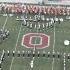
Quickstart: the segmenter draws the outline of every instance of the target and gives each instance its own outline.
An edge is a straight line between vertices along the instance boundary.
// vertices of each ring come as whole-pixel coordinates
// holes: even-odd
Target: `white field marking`
[[[36,49],[36,48],[35,46],[34,49],[34,53]],[[37,39],[36,37],[35,44],[36,44]],[[38,28],[37,31],[36,33],[38,33]]]
[[[33,61],[33,66],[34,64],[35,57],[33,57],[31,61]],[[33,53],[35,53],[36,49],[36,47],[33,48]],[[36,44],[37,39],[36,37],[35,44]],[[36,33],[38,33],[38,28],[37,31]]]
[[[54,54],[55,42],[55,22],[54,25],[54,37],[53,48],[53,52]],[[52,70],[54,70],[54,59],[53,57],[52,66]],[[56,18],[56,17],[55,16],[55,18]]]
[[[54,70],[54,59],[53,57],[52,66],[52,70]]]
[[[47,35],[42,33],[39,33],[41,35],[42,34],[48,37],[49,41],[48,39],[48,45],[43,47],[44,48],[36,48],[39,49],[43,49],[47,47],[49,47],[50,41],[50,36]],[[26,35],[33,34],[31,33],[28,33],[24,35],[22,39],[21,45],[27,48],[34,48],[32,47],[27,47],[27,46],[23,44],[24,38]],[[34,34],[39,34],[37,33],[33,33]],[[27,31],[27,30],[26,29],[26,31]],[[36,44],[35,43],[35,45],[36,45]]]
[[[7,25],[8,16],[7,16],[4,24],[2,29],[4,30],[6,23]]]
[[[21,24],[18,35],[15,47],[15,51],[16,51],[18,43],[18,42],[20,35],[21,30],[22,26],[22,24]],[[11,70],[12,69],[12,65],[14,60],[14,57],[13,57],[11,62],[10,69]]]
[[[2,62],[3,54],[4,56],[5,51],[3,49],[2,54],[0,58],[0,62]]]
[[[40,36],[32,36],[30,39],[30,40],[29,44],[34,45],[42,45],[42,37]],[[40,43],[38,44],[35,43],[35,44],[30,43],[32,42],[32,40],[31,42],[32,38],[37,38],[35,39],[39,38],[40,39]]]
[[[54,37],[53,48],[53,52],[54,54],[55,42],[55,22],[54,25]]]
[[[65,52],[64,54],[64,70],[66,70],[66,63],[65,56]]]

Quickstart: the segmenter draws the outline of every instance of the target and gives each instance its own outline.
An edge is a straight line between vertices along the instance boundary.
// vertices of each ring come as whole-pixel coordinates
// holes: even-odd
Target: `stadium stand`
[[[67,15],[65,14],[69,15],[70,13],[69,14],[70,9],[68,7],[56,6],[57,7],[53,6],[54,7],[50,6],[45,6],[37,5],[33,4],[35,5],[27,4],[29,5],[19,4],[0,4],[0,9],[2,12],[11,13],[18,13],[16,14],[21,13],[40,13],[49,14],[62,15]]]

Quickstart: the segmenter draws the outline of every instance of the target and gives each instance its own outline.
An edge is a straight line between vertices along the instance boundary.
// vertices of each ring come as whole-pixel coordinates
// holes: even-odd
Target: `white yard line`
[[[20,27],[20,28],[17,39],[15,47],[15,50],[13,51],[16,51],[19,39],[21,31],[22,25],[22,23]],[[9,70],[13,69],[12,68],[13,63],[14,59],[14,57],[13,57],[11,62],[10,69]]]
[[[53,57],[52,66],[52,70],[54,70],[54,59]]]
[[[54,54],[55,42],[55,22],[54,25],[54,37],[53,48],[53,52]]]
[[[66,70],[66,64],[65,53],[64,54],[64,70]]]
[[[36,44],[37,39],[36,37],[35,44]],[[37,47],[34,47],[34,52],[36,48]],[[36,33],[38,33],[38,28],[37,31]]]
[[[54,24],[54,36],[53,47],[53,54],[55,51],[54,52],[55,45],[55,22]],[[53,57],[52,66],[52,70],[54,70],[54,59]]]
[[[33,61],[33,66],[34,64],[35,57],[33,57],[31,61]],[[34,47],[33,50],[34,54],[36,50],[36,47]],[[37,39],[36,37],[35,44],[36,44]],[[38,28],[37,31],[36,33],[38,33]]]
[[[7,23],[8,17],[9,16],[7,16],[4,24],[2,29],[4,30],[5,27]]]

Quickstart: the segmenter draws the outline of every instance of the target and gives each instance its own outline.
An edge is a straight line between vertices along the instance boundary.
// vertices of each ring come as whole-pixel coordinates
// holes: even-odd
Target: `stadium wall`
[[[70,7],[70,0],[0,0],[0,3],[21,3],[34,4],[39,4],[40,2],[40,5],[43,1],[45,5],[69,5]]]
[[[42,1],[46,4],[50,4],[55,5],[53,4],[58,5],[70,5],[70,0],[44,0]]]
[[[28,3],[39,4],[37,3],[42,1],[40,0],[0,0],[0,2],[5,3]]]

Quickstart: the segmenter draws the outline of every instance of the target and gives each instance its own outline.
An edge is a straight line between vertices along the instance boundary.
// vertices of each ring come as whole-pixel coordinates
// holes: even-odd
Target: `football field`
[[[70,52],[70,44],[69,46],[65,46],[64,44],[64,40],[69,40],[70,42],[70,20],[66,20],[64,16],[63,15],[64,21],[59,24],[58,23],[57,21],[52,28],[47,28],[49,29],[45,28],[44,30],[41,26],[41,29],[36,28],[34,27],[30,28],[26,26],[22,25],[22,21],[16,21],[17,15],[19,19],[20,17],[21,19],[21,15],[22,16],[25,14],[20,15],[14,14],[15,15],[11,17],[8,15],[6,16],[0,15],[0,29],[8,29],[10,33],[9,37],[7,38],[9,39],[6,39],[0,43],[0,57],[1,55],[3,50],[5,50],[5,57],[3,62],[2,63],[2,70],[70,70],[70,58],[69,60],[67,59],[68,55]],[[31,38],[30,37],[31,41],[29,42],[33,45],[35,46],[31,48],[30,47],[32,46],[27,46],[27,47],[24,45],[23,40],[24,36],[28,35],[26,34],[30,35],[31,34],[29,33],[34,34],[34,36],[30,36]],[[40,48],[34,47],[40,45],[41,41],[41,39],[44,39],[42,38],[41,37],[41,33],[44,36],[48,36],[48,43],[49,43],[47,47],[46,45],[43,49],[43,46],[39,47]],[[33,68],[31,68],[31,61],[33,61]],[[12,52],[15,51],[15,54],[13,58]],[[7,53],[8,49],[10,52],[9,57],[8,55],[8,51]],[[35,54],[34,58],[33,56],[33,51]],[[50,18],[52,17],[56,17],[54,16],[49,16]],[[45,56],[43,56],[43,53],[45,53]],[[59,59],[58,56],[58,55],[60,55]],[[39,36],[36,34],[40,34]],[[24,51],[24,55],[23,57],[23,53]],[[27,55],[30,54],[30,56]],[[59,15],[58,18],[60,17]],[[39,52],[39,57],[38,55]],[[27,38],[26,40],[28,40]],[[23,46],[22,44],[23,42]],[[20,56],[19,54],[20,52]]]

